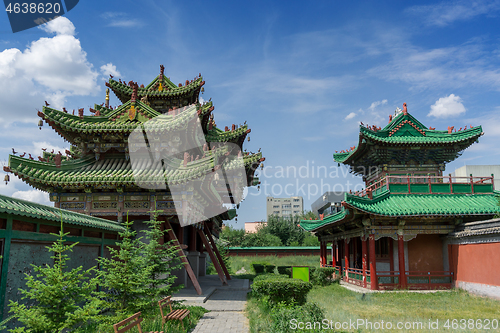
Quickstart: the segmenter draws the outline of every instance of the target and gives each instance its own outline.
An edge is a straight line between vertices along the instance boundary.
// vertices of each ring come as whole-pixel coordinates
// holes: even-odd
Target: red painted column
[[[335,267],[336,265],[336,259],[335,248],[335,244],[336,243],[332,242],[331,248],[332,266]]]
[[[345,240],[344,238],[344,251],[345,269],[345,275],[344,280],[347,281],[349,264],[349,245],[346,238]]]
[[[364,241],[361,239],[360,238],[362,245],[362,261],[363,279],[363,287],[366,288],[367,284],[366,277],[367,259],[367,252],[366,241]]]
[[[369,243],[370,263],[370,269],[371,285],[371,289],[374,290],[378,290],[378,280],[376,272],[376,262],[375,245],[375,241],[374,234],[370,234],[369,237]]]
[[[405,266],[404,247],[404,242],[403,235],[398,235],[398,261],[399,265],[400,283],[400,287],[401,289],[405,289],[407,285],[405,270]]]

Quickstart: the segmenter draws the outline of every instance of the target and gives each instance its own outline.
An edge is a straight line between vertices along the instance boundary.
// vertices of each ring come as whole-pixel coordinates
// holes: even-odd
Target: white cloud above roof
[[[462,114],[466,112],[466,109],[462,103],[462,99],[458,96],[453,95],[455,94],[450,94],[449,96],[443,97],[437,100],[432,106],[428,116],[432,116],[438,118],[447,118],[457,116]]]

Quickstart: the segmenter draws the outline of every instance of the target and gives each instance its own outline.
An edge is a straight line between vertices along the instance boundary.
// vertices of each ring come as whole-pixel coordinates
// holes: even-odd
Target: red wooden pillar
[[[363,279],[363,287],[366,288],[367,284],[366,278],[367,260],[367,252],[366,241],[363,241],[363,239],[360,239],[362,244],[362,261]]]
[[[401,289],[405,289],[407,285],[405,270],[405,266],[404,247],[404,240],[403,235],[398,235],[398,261],[399,267],[400,283],[400,287]]]
[[[394,270],[394,258],[393,239],[391,238],[388,239],[389,243],[389,255],[390,267],[390,271],[393,272]]]
[[[332,262],[332,266],[335,267],[336,265],[336,259],[335,248],[335,244],[333,241],[332,243],[331,249],[332,253],[331,251]]]
[[[376,272],[376,264],[375,243],[375,238],[374,234],[370,234],[369,237],[369,243],[370,263],[370,268],[371,288],[373,290],[378,290],[378,280]]]
[[[324,267],[324,243],[322,242],[320,242],[320,267]]]
[[[346,282],[348,279],[349,258],[349,245],[346,238],[345,240],[344,238],[344,251],[345,269],[345,276],[344,278]]]

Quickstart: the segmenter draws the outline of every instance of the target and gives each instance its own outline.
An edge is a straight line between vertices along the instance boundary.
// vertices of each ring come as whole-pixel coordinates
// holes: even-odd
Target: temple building
[[[205,274],[205,259],[208,252],[223,284],[230,277],[220,257],[212,235],[218,233],[223,221],[236,217],[235,207],[241,202],[244,186],[256,186],[259,182],[254,173],[264,160],[262,154],[243,151],[243,144],[250,132],[246,124],[227,126],[222,130],[216,126],[213,113],[214,107],[211,101],[200,103],[200,92],[203,93],[205,81],[200,75],[177,85],[164,75],[163,64],[158,76],[146,86],[111,78],[106,83],[106,101],[89,109],[90,115],[83,108],[76,111],[58,110],[46,105],[38,112],[40,129],[46,123],[72,146],[65,153],[45,151],[38,159],[10,155],[8,167],[3,170],[12,173],[34,188],[48,192],[56,207],[121,223],[127,217],[134,222],[136,232],[147,228],[143,222],[149,220],[153,210],[159,210],[159,218],[164,221],[164,228],[169,230],[169,239],[179,243],[179,254],[184,262],[185,270],[178,272],[179,282],[189,286],[188,278],[201,295],[197,277]],[[110,89],[123,104],[114,108],[108,104]]]
[[[457,283],[458,246],[467,246],[456,237],[476,223],[490,219],[499,211],[499,193],[494,190],[494,175],[458,177],[443,174],[446,163],[453,161],[467,148],[478,140],[483,134],[481,126],[461,128],[457,130],[451,127],[444,131],[425,126],[408,112],[405,103],[403,110],[397,109],[394,116],[390,115],[388,126],[382,127],[360,125],[358,145],[333,154],[334,161],[349,166],[351,172],[362,177],[366,186],[364,190],[354,193],[346,193],[340,211],[330,215],[320,216],[320,220],[302,220],[299,225],[305,230],[315,232],[321,243],[321,266],[335,266],[345,282],[374,290],[393,289],[433,289],[450,288]],[[485,227],[493,237],[486,241],[500,249],[500,231]],[[497,265],[494,272],[488,267],[485,275],[497,274],[500,270]],[[476,254],[469,255],[465,262],[471,262]],[[494,275],[485,279],[491,281]],[[496,285],[500,292],[500,282]],[[468,268],[458,267],[462,271]],[[498,252],[495,258],[500,258]]]

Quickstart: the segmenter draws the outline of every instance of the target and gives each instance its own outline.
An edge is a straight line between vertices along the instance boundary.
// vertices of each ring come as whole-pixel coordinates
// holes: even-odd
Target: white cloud
[[[109,64],[103,65],[100,68],[102,74],[106,77],[111,74],[111,75],[116,76],[121,76],[121,73],[117,70],[116,66],[111,63],[107,63]]]
[[[448,1],[430,5],[414,6],[407,9],[406,12],[417,14],[425,17],[424,21],[427,25],[434,26],[445,26],[457,21],[469,20],[479,15],[491,15],[500,9],[500,1],[496,0],[486,0],[484,1]]]
[[[446,118],[450,117],[457,116],[466,112],[464,105],[462,103],[462,99],[458,96],[453,95],[455,94],[450,94],[449,96],[443,97],[436,101],[434,105],[432,105],[428,116],[432,116],[438,118]]]
[[[355,117],[356,115],[356,113],[354,112],[352,112],[348,114],[345,118],[345,120],[349,120]]]
[[[49,194],[45,192],[43,192],[39,190],[28,190],[26,191],[19,191],[12,193],[12,197],[20,199],[38,203],[51,206],[52,205],[49,199]]]
[[[41,29],[49,33],[54,33],[57,35],[71,35],[71,36],[75,35],[75,27],[71,21],[65,17],[61,17],[59,18],[51,21],[47,23],[40,26],[38,27]]]
[[[143,25],[142,22],[134,18],[129,18],[127,14],[126,13],[116,12],[107,12],[101,15],[101,17],[108,23],[107,26],[112,27],[118,27],[125,28],[134,27],[138,27]]]
[[[33,145],[35,154],[40,154],[40,156],[41,156],[43,152],[42,148],[47,150],[47,152],[51,152],[53,149],[56,154],[59,150],[64,156],[65,154],[65,150],[68,149],[69,151],[69,146],[65,147],[56,146],[49,143],[45,141],[41,142],[37,142],[33,141],[32,143]]]
[[[60,17],[42,26],[41,29],[49,33],[53,33],[56,35],[49,38],[43,37],[31,43],[22,51],[16,48],[6,49],[0,53],[0,100],[2,100],[2,113],[0,117],[12,122],[17,120],[22,121],[26,118],[35,115],[35,107],[42,107],[44,99],[49,101],[53,107],[60,108],[64,105],[67,96],[76,95],[83,96],[93,94],[99,91],[96,81],[99,74],[93,69],[93,65],[88,62],[86,53],[82,48],[79,40],[74,37],[75,32],[73,23],[64,17]],[[7,118],[4,112],[10,112]]]
[[[385,99],[381,101],[376,101],[371,104],[369,108],[372,112],[377,106],[381,105],[384,105],[388,103],[387,99]]]

